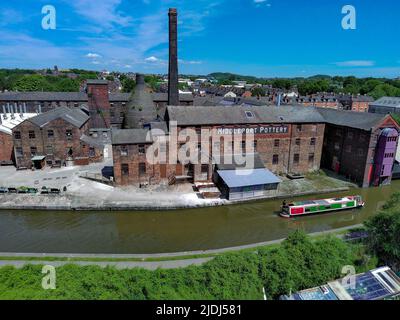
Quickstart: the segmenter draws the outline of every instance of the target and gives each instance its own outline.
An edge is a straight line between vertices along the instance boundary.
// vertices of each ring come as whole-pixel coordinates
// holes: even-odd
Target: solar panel
[[[366,273],[358,276],[356,276],[355,288],[346,287],[347,292],[351,295],[354,300],[374,300],[382,298],[391,294],[374,276],[370,271]]]

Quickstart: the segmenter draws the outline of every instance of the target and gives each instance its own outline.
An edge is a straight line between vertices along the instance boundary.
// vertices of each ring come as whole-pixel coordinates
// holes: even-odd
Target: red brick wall
[[[10,135],[4,132],[0,132],[0,161],[10,161],[14,158],[12,156],[13,154],[13,142],[12,135]]]
[[[265,167],[277,174],[291,172],[304,173],[320,169],[320,161],[321,157],[325,124],[302,124],[299,131],[297,125],[287,125],[289,129],[287,133],[281,134],[258,134],[254,137],[257,142],[257,149],[256,149],[264,163]],[[179,164],[153,165],[147,164],[146,174],[139,177],[139,162],[146,163],[146,156],[138,154],[138,145],[125,145],[128,149],[128,156],[121,156],[121,146],[113,145],[114,174],[117,185],[123,185],[145,183],[158,183],[162,180],[161,173],[161,167],[164,167],[166,178],[172,175],[187,175],[189,168]],[[194,181],[203,181],[205,176],[201,171],[201,164],[193,165]],[[129,176],[123,177],[121,171],[122,164],[127,164],[129,167]],[[210,158],[209,165],[208,180],[211,180],[213,167],[212,167]],[[278,154],[278,163],[273,165],[273,156]],[[279,140],[279,147],[274,147],[275,140]],[[210,148],[207,153],[212,156],[212,147],[210,143]],[[221,142],[221,156],[224,151],[223,142]],[[298,164],[294,160],[297,153],[299,157]],[[311,138],[315,138],[315,145],[311,144]],[[242,137],[236,137],[240,140],[238,145],[241,145]],[[295,144],[298,139],[300,141],[300,145]],[[310,163],[310,155],[313,155],[313,159]],[[227,125],[223,128],[230,128]],[[207,152],[203,148],[202,152]],[[178,132],[183,129],[179,128]],[[231,151],[226,152],[231,154]]]
[[[353,101],[352,104],[352,111],[361,112],[368,112],[369,104],[368,102],[363,102]]]
[[[15,148],[21,147],[23,152],[23,157],[16,157],[16,163],[17,167],[31,167],[32,163],[31,162],[31,147],[36,147],[36,155],[46,156],[46,161],[65,160],[68,156],[68,151],[71,147],[73,151],[73,157],[88,157],[89,151],[89,147],[80,141],[80,137],[88,128],[88,122],[81,128],[77,128],[62,119],[57,119],[50,122],[41,128],[26,120],[13,129],[14,143]],[[29,131],[35,131],[35,139],[29,138]],[[15,139],[15,132],[18,131],[21,133],[21,139]],[[72,130],[72,137],[68,138],[66,132],[68,130]],[[49,137],[48,131],[52,130],[54,135],[53,137]]]
[[[109,128],[111,123],[110,114],[110,106],[108,88],[108,84],[87,84],[88,101],[88,105],[90,112],[90,128]]]

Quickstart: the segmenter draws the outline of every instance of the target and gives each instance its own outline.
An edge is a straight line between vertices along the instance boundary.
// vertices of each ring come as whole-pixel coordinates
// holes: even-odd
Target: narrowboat
[[[358,196],[349,196],[341,198],[336,198],[316,200],[308,200],[304,201],[294,202],[287,204],[283,201],[282,209],[280,215],[287,218],[314,214],[318,214],[335,211],[350,210],[348,209],[360,208],[364,206],[364,202],[361,196],[357,195]]]

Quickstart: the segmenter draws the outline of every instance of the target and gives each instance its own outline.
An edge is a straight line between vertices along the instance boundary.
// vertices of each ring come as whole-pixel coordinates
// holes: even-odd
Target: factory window
[[[302,130],[302,126],[300,123],[299,126],[298,124],[296,128],[297,132],[301,132]]]
[[[127,146],[121,146],[120,149],[120,155],[123,156],[128,156],[128,150]]]
[[[317,131],[317,125],[312,125],[312,131],[315,132]]]
[[[311,138],[310,143],[311,146],[315,146],[316,142],[316,138]]]
[[[33,131],[29,131],[29,139],[35,139],[35,132]]]
[[[53,146],[50,145],[46,147],[46,154],[49,155],[53,155]]]
[[[244,153],[246,150],[246,141],[243,140],[241,143],[242,152]]]
[[[95,148],[94,147],[90,147],[89,150],[89,157],[95,157]]]
[[[21,139],[21,132],[19,131],[15,131],[14,134],[14,138],[18,140]]]
[[[254,118],[254,115],[252,111],[245,111],[246,117],[249,118]]]
[[[138,146],[139,154],[143,155],[141,154],[145,154],[145,145],[140,145]]]
[[[121,175],[124,176],[129,176],[129,165],[127,164],[121,164]]]
[[[53,130],[49,130],[47,131],[48,137],[49,138],[53,138],[54,136],[54,131]]]
[[[279,155],[273,155],[272,163],[273,165],[277,165],[279,162]]]
[[[274,142],[274,147],[279,147],[280,143],[280,140],[279,139],[275,139]]]
[[[22,157],[23,157],[23,151],[22,147],[16,147],[15,149],[15,153],[17,158]]]
[[[30,149],[31,155],[32,157],[36,156],[37,152],[37,148],[35,147],[31,147]]]
[[[295,144],[298,146],[300,146],[301,142],[301,139],[297,138],[299,139],[296,139]]]
[[[353,132],[350,131],[350,133],[349,131],[347,135],[349,139],[353,139]]]
[[[66,131],[66,135],[68,139],[71,139],[73,134],[71,129],[67,129]]]
[[[314,162],[315,157],[314,153],[310,153],[309,155],[308,162],[309,160],[309,164],[313,164]]]
[[[299,154],[294,154],[294,160],[293,161],[295,165],[299,164],[300,156]]]
[[[207,164],[202,164],[201,167],[201,173],[204,174],[204,173],[208,173],[209,169],[209,165]]]
[[[139,175],[144,174],[146,174],[146,163],[139,163]]]

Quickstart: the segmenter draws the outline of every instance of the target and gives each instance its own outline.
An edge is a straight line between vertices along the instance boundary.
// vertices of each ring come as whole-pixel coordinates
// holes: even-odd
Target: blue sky
[[[177,7],[179,14],[179,67],[181,73],[206,74],[219,71],[269,77],[309,76],[317,74],[400,77],[400,25],[398,21],[400,1],[392,0],[215,0],[11,0],[0,2],[0,68],[42,68],[57,65],[61,68],[81,68],[99,70],[112,70],[153,73],[166,73],[168,54],[168,7]],[[44,5],[53,5],[56,9],[56,30],[44,30],[41,26],[43,15],[41,11]],[[342,7],[349,4],[355,6],[357,27],[353,30],[343,30],[341,23],[343,16]]]

